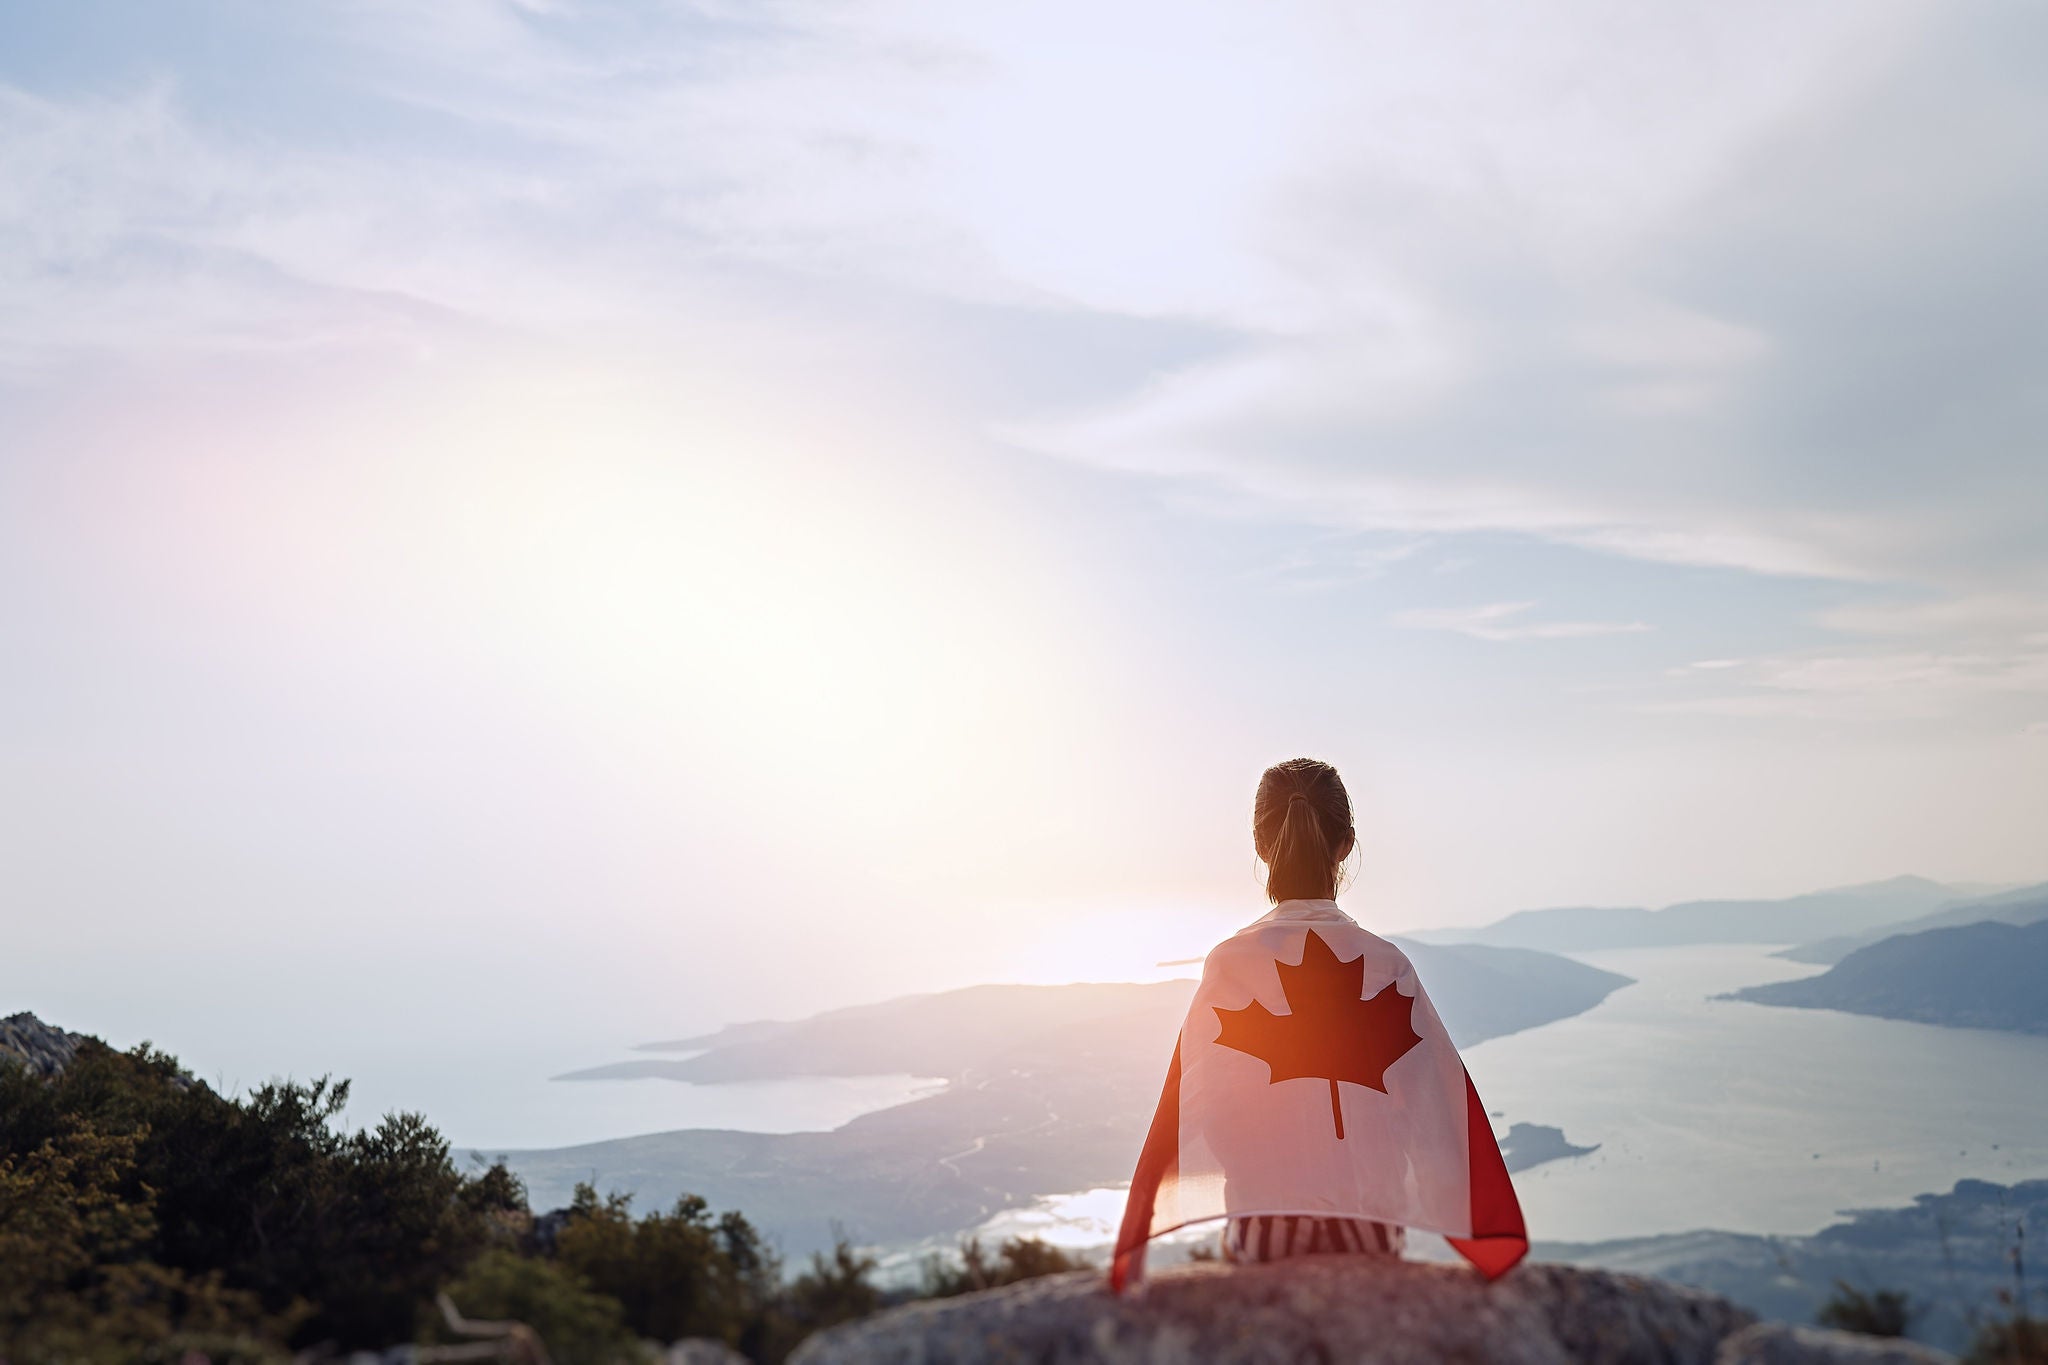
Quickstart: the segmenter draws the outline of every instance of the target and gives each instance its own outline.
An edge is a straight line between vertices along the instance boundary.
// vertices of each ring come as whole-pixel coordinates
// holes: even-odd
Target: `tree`
[[[61,1073],[49,1078],[0,1064],[0,1159],[42,1191],[88,1180],[101,1222],[76,1231],[88,1266],[81,1284],[121,1266],[125,1275],[147,1279],[174,1304],[173,1326],[227,1292],[249,1305],[242,1319],[282,1334],[288,1344],[378,1348],[411,1338],[422,1305],[489,1245],[506,1240],[505,1220],[524,1209],[523,1190],[502,1170],[473,1181],[454,1168],[445,1140],[417,1115],[390,1115],[370,1130],[345,1134],[334,1125],[348,1097],[346,1083],[276,1081],[240,1101],[221,1096],[146,1045],[124,1054],[87,1039]],[[62,1248],[64,1231],[51,1225],[30,1238]]]
[[[1086,1259],[1061,1250],[1039,1238],[1012,1238],[1002,1243],[992,1259],[977,1238],[970,1237],[961,1243],[960,1264],[957,1269],[934,1257],[925,1263],[923,1297],[946,1297],[982,1290],[1050,1274],[1089,1268]]]
[[[714,1219],[705,1200],[692,1194],[681,1197],[669,1212],[632,1217],[630,1195],[614,1194],[601,1200],[589,1184],[580,1184],[573,1194],[570,1220],[556,1239],[554,1259],[596,1289],[619,1300],[628,1325],[640,1335],[667,1342],[693,1336],[711,1337],[739,1347],[776,1298],[780,1269],[747,1219],[733,1212]]]
[[[785,1312],[804,1334],[869,1315],[881,1306],[882,1294],[870,1279],[878,1264],[872,1257],[859,1254],[843,1236],[836,1239],[831,1257],[814,1251],[809,1268],[797,1277],[784,1294]]]
[[[191,1277],[150,1262],[144,1256],[156,1224],[149,1197],[130,1198],[137,1140],[129,1135],[107,1136],[82,1128],[42,1142],[30,1152],[0,1155],[0,1360],[129,1361],[150,1348],[197,1346],[214,1358],[275,1356],[285,1323],[266,1320],[253,1296],[224,1288],[217,1276]]]

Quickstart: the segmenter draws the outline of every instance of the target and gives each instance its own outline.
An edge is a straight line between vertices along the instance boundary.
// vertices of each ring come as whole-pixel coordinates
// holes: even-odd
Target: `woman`
[[[1484,1109],[1406,954],[1353,922],[1334,902],[1340,868],[1356,844],[1349,798],[1334,767],[1296,758],[1267,769],[1257,788],[1253,816],[1254,848],[1268,869],[1266,888],[1273,910],[1211,951],[1186,1018],[1131,1188],[1110,1280],[1119,1289],[1141,1276],[1148,1239],[1189,1224],[1227,1217],[1224,1246],[1232,1261],[1262,1261],[1331,1251],[1399,1256],[1409,1227],[1440,1233],[1489,1279],[1506,1272],[1528,1249],[1523,1219]]]

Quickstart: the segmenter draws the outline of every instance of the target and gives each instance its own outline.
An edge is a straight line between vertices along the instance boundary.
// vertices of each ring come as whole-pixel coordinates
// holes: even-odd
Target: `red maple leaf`
[[[1276,1015],[1256,1000],[1243,1009],[1214,1008],[1221,1026],[1217,1044],[1260,1058],[1270,1066],[1270,1084],[1297,1078],[1327,1078],[1338,1139],[1345,1137],[1337,1083],[1344,1081],[1386,1092],[1385,1070],[1422,1040],[1412,1027],[1413,998],[1399,993],[1391,983],[1370,999],[1362,999],[1364,954],[1344,962],[1313,929],[1307,935],[1300,963],[1275,962],[1290,1014]]]

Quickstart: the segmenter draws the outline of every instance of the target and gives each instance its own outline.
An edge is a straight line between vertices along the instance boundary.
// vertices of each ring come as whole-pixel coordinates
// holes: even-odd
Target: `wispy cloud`
[[[1406,610],[1394,614],[1392,623],[1401,628],[1450,632],[1490,641],[1574,639],[1644,632],[1652,628],[1641,621],[1531,621],[1520,618],[1538,604],[1531,601],[1493,603],[1468,607]]]
[[[2027,730],[2040,723],[2027,717],[2048,707],[2048,645],[2035,642],[2018,648],[1993,652],[1897,651],[1776,656],[1740,661],[1713,661],[1715,690],[1693,696],[1650,703],[1645,709],[1660,713],[1813,720],[1905,720],[1968,716]]]

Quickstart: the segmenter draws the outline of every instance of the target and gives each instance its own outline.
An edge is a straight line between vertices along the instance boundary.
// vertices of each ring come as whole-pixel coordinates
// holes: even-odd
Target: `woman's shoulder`
[[[1340,960],[1351,961],[1363,954],[1371,968],[1395,977],[1414,972],[1407,955],[1398,944],[1379,936],[1340,912],[1330,915],[1282,917],[1269,915],[1239,930],[1209,953],[1209,963],[1254,956],[1292,958],[1306,941],[1305,931],[1316,934]]]

